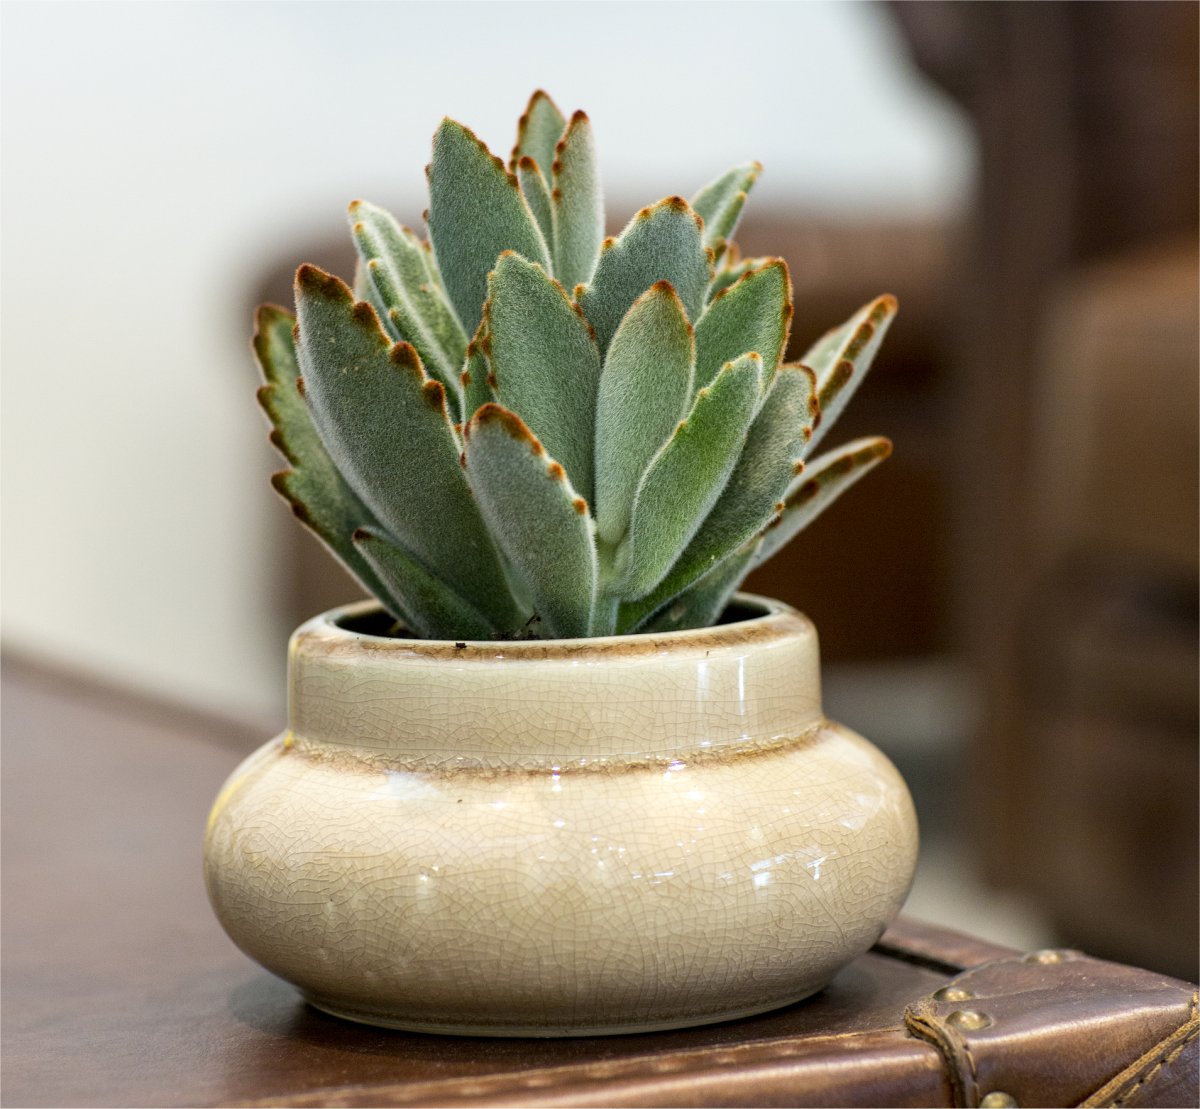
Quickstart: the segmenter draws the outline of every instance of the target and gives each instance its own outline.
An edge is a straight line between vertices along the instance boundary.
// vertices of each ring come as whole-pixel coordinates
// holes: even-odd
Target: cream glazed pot
[[[740,594],[730,613],[748,618],[702,630],[583,640],[451,643],[384,637],[387,619],[373,602],[333,610],[301,626],[289,646],[289,729],[245,760],[222,789],[209,818],[205,855],[208,894],[223,926],[242,950],[328,1012],[362,1022],[429,1032],[502,1036],[551,1036],[639,1032],[726,1020],[786,1005],[821,989],[837,971],[872,945],[904,902],[915,867],[918,831],[909,792],[891,763],[863,738],[821,716],[817,634],[806,617],[777,602]]]

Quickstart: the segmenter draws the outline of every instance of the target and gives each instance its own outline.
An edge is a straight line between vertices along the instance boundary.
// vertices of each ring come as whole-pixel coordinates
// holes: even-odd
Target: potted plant
[[[687,201],[673,196],[640,211],[617,238],[606,238],[591,126],[582,111],[567,120],[540,90],[529,102],[507,167],[462,125],[445,119],[433,139],[427,243],[370,203],[349,206],[360,264],[353,288],[310,265],[296,273],[296,319],[278,307],[261,308],[254,345],[266,382],[258,395],[289,468],[272,479],[294,510],[378,599],[319,615],[295,632],[289,654],[289,728],[236,769],[215,803],[206,837],[206,879],[213,908],[235,943],[326,1011],[395,1028],[491,1035],[566,1035],[638,1031],[722,1020],[787,1004],[814,992],[877,939],[906,896],[916,861],[916,824],[908,792],[891,764],[867,742],[821,715],[816,631],[784,604],[734,592],[744,576],[890,452],[886,439],[864,439],[809,457],[865,373],[896,308],[883,296],[822,338],[797,365],[782,363],[792,312],[789,272],[781,258],[740,258],[730,238],[760,166],[736,166]]]

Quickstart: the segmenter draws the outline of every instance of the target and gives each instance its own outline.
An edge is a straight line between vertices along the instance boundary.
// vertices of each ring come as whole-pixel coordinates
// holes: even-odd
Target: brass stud
[[[948,1024],[965,1031],[977,1031],[989,1027],[992,1023],[992,1019],[981,1011],[970,1009],[952,1011],[946,1019]]]
[[[958,985],[949,985],[939,989],[932,994],[933,999],[940,1002],[960,1002],[972,1000],[975,996],[970,990]]]
[[[1025,956],[1024,962],[1029,963],[1048,965],[1063,962],[1063,955],[1061,951],[1047,949],[1036,951]]]
[[[992,1091],[982,1097],[978,1104],[981,1109],[1015,1109],[1020,1105],[1013,1096],[1003,1091]]]

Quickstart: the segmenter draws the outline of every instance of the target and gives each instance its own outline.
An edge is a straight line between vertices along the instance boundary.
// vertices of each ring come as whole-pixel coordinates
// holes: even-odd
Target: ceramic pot
[[[330,1014],[389,1027],[471,1035],[578,1035],[646,1031],[726,1020],[790,1004],[818,990],[878,938],[907,895],[916,860],[916,821],[909,793],[892,764],[863,738],[821,716],[817,634],[808,619],[783,604],[740,594],[723,625],[692,631],[583,640],[451,643],[384,637],[387,619],[372,602],[333,610],[301,626],[289,645],[289,729],[249,757],[227,781],[210,815],[205,854],[208,894],[221,923],[241,949]]]

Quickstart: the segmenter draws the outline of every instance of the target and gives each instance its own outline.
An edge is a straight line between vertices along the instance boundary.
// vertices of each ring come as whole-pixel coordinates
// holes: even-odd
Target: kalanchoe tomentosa
[[[861,439],[804,462],[860,382],[896,310],[892,297],[881,297],[820,339],[798,364],[782,364],[792,313],[790,279],[782,258],[739,259],[731,237],[760,166],[736,166],[687,201],[671,196],[639,212],[617,238],[604,238],[603,207],[591,128],[584,112],[567,120],[540,90],[530,101],[507,169],[467,128],[446,118],[434,137],[429,179],[428,244],[373,204],[354,201],[348,214],[360,261],[354,288],[308,264],[296,276],[297,319],[271,305],[260,309],[254,347],[266,381],[258,396],[273,425],[272,440],[292,466],[272,480],[296,513],[405,627],[430,638],[493,639],[521,633],[536,613],[541,636],[576,637],[705,626],[715,620],[744,576],[891,451],[885,438]]]

